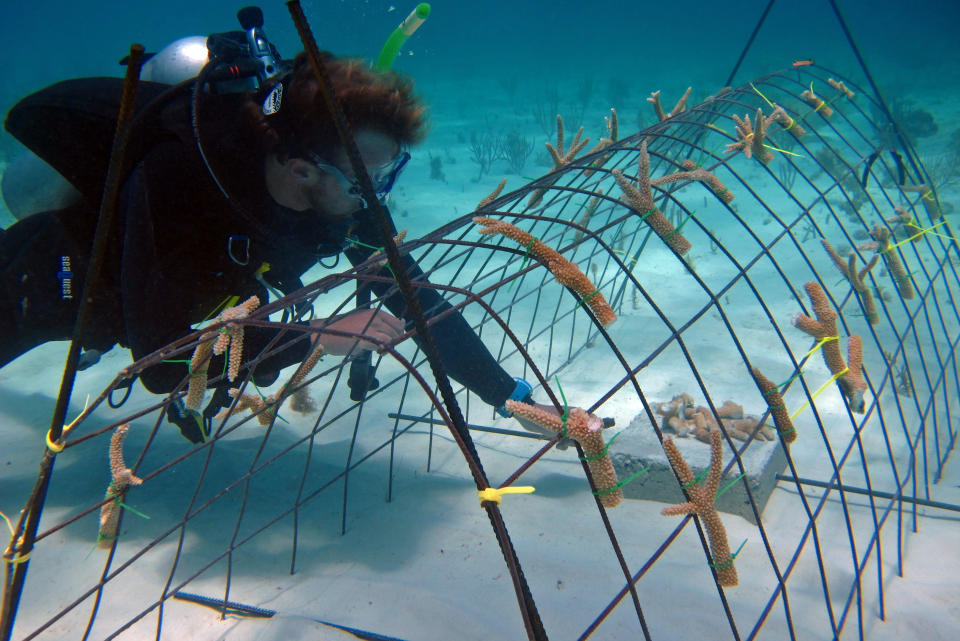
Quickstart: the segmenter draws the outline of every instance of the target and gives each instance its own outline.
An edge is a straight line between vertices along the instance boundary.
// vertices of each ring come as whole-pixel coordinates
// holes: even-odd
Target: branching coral
[[[848,280],[862,302],[866,318],[870,324],[876,324],[879,320],[876,304],[871,289],[865,284],[864,279],[877,263],[880,256],[876,255],[860,270],[856,270],[856,263],[857,255],[851,251],[846,262],[826,239],[821,239],[821,243],[837,268]]]
[[[569,149],[565,150],[565,138],[563,118],[558,113],[556,117],[557,123],[557,142],[555,146],[549,142],[545,143],[554,163],[554,172],[568,165],[580,153],[590,140],[589,138],[580,139],[583,133],[582,125],[577,132]],[[546,191],[546,187],[540,187],[533,191],[528,201],[528,207],[533,207],[540,203]]]
[[[669,113],[665,113],[660,102],[660,90],[652,92],[651,96],[647,98],[647,102],[651,103],[659,122],[674,116],[682,112],[686,109],[686,104],[691,93],[692,87],[688,87],[685,92],[673,108]]]
[[[653,200],[650,175],[650,161],[645,140],[640,146],[638,162],[637,187],[616,168],[612,172],[623,193],[627,206],[639,214],[661,239],[679,255],[684,255],[691,247],[689,241],[677,231],[667,217],[658,209]]]
[[[124,462],[123,449],[123,442],[129,430],[129,424],[124,424],[117,427],[112,434],[109,451],[109,456],[112,480],[106,491],[106,498],[110,500],[101,507],[99,532],[97,541],[98,547],[103,549],[110,548],[117,537],[118,533],[119,520],[122,508],[122,501],[129,487],[142,484],[142,480],[133,474]]]
[[[847,87],[843,81],[839,81],[832,78],[828,78],[827,83],[833,88],[839,92],[844,94],[849,100],[855,97],[855,93]]]
[[[737,141],[727,145],[725,152],[728,153],[742,151],[747,158],[754,157],[764,164],[768,164],[773,158],[773,154],[764,146],[768,127],[772,121],[772,117],[764,118],[761,108],[758,108],[753,122],[751,122],[749,114],[742,119],[734,113],[733,118],[736,124]]]
[[[772,113],[768,117],[768,121],[772,121],[776,122],[793,135],[798,138],[804,136],[806,133],[805,129],[801,126],[779,105],[775,105]]]
[[[651,180],[651,185],[658,187],[667,184],[686,181],[702,183],[707,187],[723,202],[728,204],[734,200],[734,194],[709,170],[697,166],[693,159],[687,159],[681,162],[682,170]]]
[[[209,332],[201,336],[201,341],[194,350],[190,362],[188,388],[184,403],[188,409],[197,410],[202,401],[207,382],[209,361],[212,355],[220,355],[228,351],[228,378],[231,382],[237,377],[242,360],[242,354],[244,331],[243,326],[229,322],[245,318],[259,306],[261,300],[256,296],[252,296],[242,304],[223,310],[215,319],[214,323],[228,322],[226,326],[220,329],[218,333]]]
[[[840,350],[837,326],[837,312],[832,309],[822,288],[815,282],[808,282],[803,286],[810,299],[816,317],[816,321],[801,313],[796,314],[793,319],[793,325],[819,341],[824,360],[831,373],[837,378],[842,391],[854,412],[863,412],[864,404],[863,396],[867,386],[861,374],[862,362],[862,342],[859,336],[851,335],[848,340],[848,358],[849,366],[845,363]]]
[[[811,84],[811,88],[802,92],[800,97],[811,106],[814,107],[814,111],[821,114],[824,118],[828,118],[833,115],[834,111],[826,102],[814,93]]]
[[[693,514],[699,517],[707,532],[712,560],[711,566],[715,571],[720,585],[730,587],[738,585],[738,576],[733,564],[734,559],[731,553],[724,525],[713,503],[717,493],[722,473],[722,434],[715,430],[711,435],[711,458],[710,465],[706,478],[698,483],[676,445],[669,437],[664,439],[663,445],[666,455],[691,501],[664,508],[661,513],[666,516]]]
[[[891,245],[891,232],[884,226],[875,226],[870,235],[878,242],[878,252],[883,258],[888,270],[893,277],[902,299],[913,299],[915,292],[910,277],[898,255]]]
[[[777,385],[764,376],[757,368],[752,368],[752,375],[766,402],[773,418],[775,427],[786,445],[796,440],[797,436],[796,431]]]
[[[572,438],[579,443],[585,455],[584,459],[587,463],[600,501],[606,507],[611,508],[619,505],[623,497],[615,471],[602,436],[602,422],[590,416],[587,412],[578,407],[568,408],[566,420],[555,414],[529,404],[509,400],[505,402],[507,410],[520,417],[558,434],[563,438]]]
[[[594,317],[604,326],[612,324],[617,317],[598,288],[581,272],[577,266],[566,259],[561,254],[530,234],[507,222],[486,217],[474,217],[473,222],[484,227],[480,230],[480,234],[500,234],[527,248],[528,253],[542,262],[556,278],[559,283],[573,290],[593,313]]]
[[[215,418],[222,419],[244,410],[248,410],[257,415],[258,424],[265,426],[269,425],[276,416],[280,407],[287,396],[287,391],[300,385],[305,378],[313,369],[322,357],[324,349],[322,344],[317,344],[309,355],[298,367],[290,379],[275,392],[268,396],[249,394],[241,394],[239,388],[230,389],[228,393],[237,400],[233,406],[218,414]],[[291,395],[293,399],[292,408],[296,411],[304,410],[309,411],[313,408],[312,401],[305,394],[304,388],[298,388]]]

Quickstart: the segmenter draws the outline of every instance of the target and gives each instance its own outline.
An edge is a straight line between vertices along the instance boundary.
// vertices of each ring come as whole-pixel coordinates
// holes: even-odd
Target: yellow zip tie
[[[536,489],[532,486],[509,486],[501,488],[494,488],[490,487],[483,490],[478,491],[478,497],[481,503],[493,502],[497,505],[501,505],[502,496],[506,494],[524,494],[533,493]]]
[[[925,234],[930,232],[940,226],[946,224],[946,219],[934,225],[929,228],[921,229],[920,231],[904,240],[890,246],[886,251],[888,251],[913,240]]]
[[[825,343],[834,340],[839,340],[839,336],[832,336],[828,337],[824,337],[818,340],[816,345],[805,355],[808,357],[812,355],[822,348]]]
[[[795,419],[797,415],[801,413],[810,403],[814,399],[826,389],[827,387],[849,371],[849,367],[845,367],[842,371],[834,375],[829,379],[811,396],[810,400],[806,402],[795,412],[791,415],[791,419]]]
[[[16,556],[7,556],[18,552],[19,550],[7,548],[7,550],[2,559],[8,564],[15,565],[28,561],[32,553],[32,550],[24,554],[20,554]]]
[[[771,145],[764,143],[764,147],[778,152],[796,157],[803,158],[804,156],[800,154],[775,147]]]
[[[89,403],[89,394],[85,401],[84,408],[74,421],[64,426],[61,431],[60,442],[54,442],[51,437],[50,431],[46,432],[45,441],[47,446],[52,452],[57,453],[62,452],[66,445],[62,442],[70,430],[72,430],[86,411]]]
[[[771,108],[775,108],[774,104],[770,100],[766,98],[766,96],[757,89],[751,81],[750,86]]]
[[[814,108],[814,113],[817,113],[822,107],[826,105],[826,101],[816,95],[813,89],[813,83],[811,80],[810,87],[810,91],[811,95],[815,99],[819,101],[819,103],[815,109]]]
[[[0,517],[2,517],[6,524],[12,538],[15,534],[15,531],[11,521],[1,510],[0,512]]]

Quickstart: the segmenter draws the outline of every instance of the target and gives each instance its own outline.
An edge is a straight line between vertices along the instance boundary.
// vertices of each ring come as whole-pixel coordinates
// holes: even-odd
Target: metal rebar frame
[[[612,402],[631,405],[663,441],[655,405],[666,386],[690,392],[714,412],[735,388],[738,404],[767,408],[749,373],[754,366],[777,378],[800,437],[786,452],[788,472],[780,478],[792,510],[805,516],[802,532],[766,518],[742,479],[756,519],[750,542],[768,560],[765,572],[740,579],[752,589],[721,587],[711,567],[707,540],[698,518],[689,515],[638,553],[597,498],[586,509],[580,501],[556,515],[558,522],[594,518],[606,533],[620,587],[602,596],[594,618],[561,638],[604,638],[604,625],[632,618],[635,637],[658,639],[657,627],[649,623],[652,605],[665,616],[698,616],[685,602],[665,603],[644,586],[660,564],[670,562],[717,583],[709,616],[726,622],[714,638],[805,638],[804,629],[823,637],[864,638],[865,619],[877,603],[881,618],[891,555],[902,575],[905,538],[918,527],[918,507],[937,507],[934,490],[955,440],[959,379],[956,354],[960,334],[958,248],[921,161],[912,147],[887,148],[878,144],[878,103],[849,79],[813,65],[773,73],[727,91],[541,178],[400,248],[425,270],[412,286],[438,290],[452,308],[425,311],[431,326],[451,313],[462,313],[507,371],[534,381],[537,396],[564,408],[559,382],[591,371],[605,383],[577,402],[598,415]],[[181,589],[208,594],[214,581],[226,615],[248,550],[282,538],[291,573],[304,566],[303,532],[331,527],[313,505],[338,505],[338,531],[347,531],[353,497],[373,480],[363,470],[383,460],[387,498],[395,496],[396,451],[417,451],[428,471],[435,463],[440,423],[454,429],[411,332],[392,343],[379,345],[375,359],[381,386],[360,403],[346,400],[344,361],[328,358],[304,383],[320,398],[315,410],[298,417],[284,409],[263,428],[246,412],[218,420],[213,440],[194,447],[172,447],[162,413],[186,389],[188,375],[176,393],[107,424],[75,431],[63,451],[99,471],[114,426],[132,424],[128,455],[143,483],[127,497],[152,520],[124,516],[121,535],[82,589],[71,593],[44,590],[44,608],[22,615],[14,636],[32,640],[64,625],[85,627],[85,637],[112,638],[151,615],[160,638],[168,599]],[[245,354],[240,391],[253,392],[252,376],[261,361],[305,339],[305,324],[275,320],[284,308],[317,308],[319,315],[352,309],[358,283],[391,284],[391,275],[374,259],[260,308],[241,324],[281,329],[265,352]],[[869,386],[862,414],[849,406],[831,379],[809,337],[790,325],[795,312],[811,313],[802,285],[818,282],[839,314],[840,340],[857,333],[864,339],[864,374]],[[645,141],[654,178],[677,171],[685,159],[711,171],[736,197],[727,205],[701,183],[677,182],[653,190],[658,208],[677,212],[680,231],[694,247],[681,258],[624,202],[611,170],[635,177],[640,147]],[[621,318],[605,329],[587,312],[579,295],[560,287],[546,267],[509,239],[477,235],[476,214],[507,220],[537,237],[587,273]],[[877,323],[867,322],[858,297],[821,247],[821,237],[869,261],[868,232],[878,225],[890,228],[917,295],[903,300],[892,275],[879,267],[865,277],[879,308]],[[774,159],[769,164],[724,150],[735,139],[733,116],[768,114],[775,103],[807,131],[804,136],[772,124],[767,141]],[[90,539],[102,494],[42,522],[33,558],[67,538]],[[509,485],[540,465],[557,440],[518,461],[497,449],[461,450],[470,465],[513,469],[491,485]],[[89,407],[93,413],[122,381],[163,361],[187,359],[199,341],[199,331],[132,365]],[[169,571],[136,594],[112,588],[160,554]],[[461,388],[455,392],[468,427],[495,421],[490,408]],[[731,479],[745,471],[741,456],[757,440],[737,441],[724,431]],[[797,622],[792,600],[823,602],[821,620]],[[321,444],[341,443],[342,465],[317,465]],[[249,458],[225,461],[223,443],[244,435]],[[215,518],[223,536],[189,541],[194,528]],[[828,117],[799,97],[811,86],[834,112]],[[697,540],[703,552],[678,558],[670,549]],[[644,503],[627,500],[615,510],[650,510]],[[524,567],[532,586],[543,585],[537,567]],[[853,98],[830,87],[828,78],[844,81]],[[540,607],[544,629],[549,633],[554,612]],[[537,188],[547,191],[536,207],[526,203]],[[65,491],[54,475],[49,502]],[[310,568],[323,568],[324,559],[310,551]],[[506,559],[515,590],[520,568]],[[913,221],[896,220],[895,206],[909,213]],[[465,593],[491,589],[465,583]]]

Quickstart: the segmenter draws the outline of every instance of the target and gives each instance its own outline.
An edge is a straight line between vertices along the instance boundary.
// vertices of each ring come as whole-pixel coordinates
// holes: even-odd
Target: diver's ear
[[[316,177],[317,169],[312,163],[300,158],[291,157],[281,162],[284,171],[292,178],[299,181],[310,180]]]

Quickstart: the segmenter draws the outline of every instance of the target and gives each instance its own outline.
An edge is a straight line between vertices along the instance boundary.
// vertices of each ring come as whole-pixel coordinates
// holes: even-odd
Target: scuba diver
[[[194,78],[156,83],[159,62],[183,65],[185,49],[158,54],[137,91],[137,111],[101,282],[82,341],[85,366],[116,344],[125,346],[136,360],[188,334],[196,324],[215,316],[227,299],[267,298],[267,288],[287,294],[302,287],[300,276],[319,261],[330,268],[342,253],[353,266],[364,262],[381,242],[333,123],[328,118],[313,70],[303,52],[292,61],[282,60],[264,34],[260,10],[249,6],[238,14],[244,30],[207,37],[208,62]],[[0,233],[0,368],[42,342],[70,339],[88,264],[122,81],[111,77],[63,81],[22,99],[8,114],[4,125],[13,135],[60,172],[80,194],[67,207],[28,215]],[[346,116],[379,199],[384,202],[410,157],[408,148],[422,140],[426,126],[425,111],[408,80],[393,70],[375,71],[364,61],[323,54],[333,91]],[[531,385],[506,373],[461,315],[454,312],[431,327],[448,374],[502,413],[507,399],[531,402]],[[311,320],[327,353],[346,355],[372,346],[322,332],[326,329],[369,333],[388,341],[404,332],[405,307],[400,293],[387,283],[375,283],[364,294],[382,297],[386,311],[363,308],[364,293],[358,292],[358,309],[334,319]],[[171,403],[166,416],[194,444],[209,438],[213,415],[232,401],[221,385],[202,414]],[[259,385],[271,384],[282,368],[303,361],[311,345],[309,340],[297,340],[257,364],[253,380]],[[168,393],[188,374],[184,362],[162,362],[143,371],[139,379],[151,393]],[[377,386],[367,353],[352,364],[350,384],[354,401]],[[256,355],[277,335],[274,329],[247,327],[244,350]],[[420,303],[428,319],[451,307],[434,289],[417,288]],[[411,257],[404,258],[411,278],[425,277]],[[222,368],[222,355],[209,364],[212,372]]]

